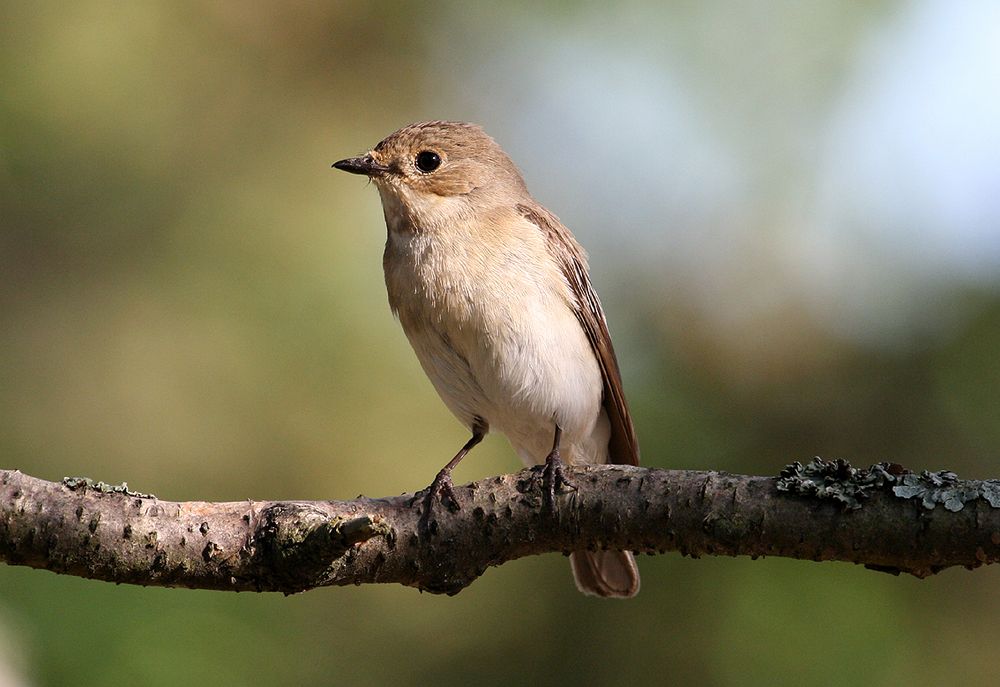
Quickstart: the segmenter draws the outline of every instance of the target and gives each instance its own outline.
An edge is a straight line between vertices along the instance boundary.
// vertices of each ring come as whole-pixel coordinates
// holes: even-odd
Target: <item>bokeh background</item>
[[[647,465],[771,474],[794,459],[845,457],[858,464],[894,459],[916,470],[950,468],[969,478],[1000,477],[1000,6],[990,0],[730,3],[204,2],[85,2],[3,2],[0,12],[0,464],[48,479],[85,475],[175,499],[345,498],[421,489],[467,436],[435,396],[387,309],[380,264],[384,227],[375,189],[328,167],[410,122],[433,117],[483,123],[520,165],[536,197],[562,217],[588,249],[617,346]],[[980,682],[994,672],[1000,613],[1000,570],[951,570],[926,581],[886,576],[851,566],[779,560],[641,558],[644,589],[634,602],[610,603],[579,597],[560,555],[505,564],[453,599],[393,586],[319,590],[292,597],[124,587],[0,566],[0,685],[520,684],[881,685]],[[517,461],[502,437],[491,437],[456,473],[460,481],[513,470]]]

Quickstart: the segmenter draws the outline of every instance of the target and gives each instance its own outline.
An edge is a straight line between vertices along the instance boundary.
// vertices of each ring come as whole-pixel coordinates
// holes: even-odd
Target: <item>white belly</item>
[[[421,364],[448,408],[469,428],[480,419],[507,436],[526,464],[542,462],[551,448],[556,422],[562,429],[561,456],[569,462],[605,462],[610,428],[601,406],[603,383],[597,360],[583,330],[570,307],[561,274],[551,260],[536,269],[523,267],[536,245],[507,245],[505,254],[493,256],[480,272],[453,269],[455,256],[446,251],[462,247],[432,245],[433,250],[411,253],[408,260],[386,260],[386,278],[392,304]]]

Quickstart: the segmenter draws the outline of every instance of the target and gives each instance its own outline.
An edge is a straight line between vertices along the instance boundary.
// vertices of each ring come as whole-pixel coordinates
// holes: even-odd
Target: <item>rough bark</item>
[[[298,592],[319,586],[395,582],[433,592],[456,594],[492,566],[528,555],[592,548],[627,549],[648,554],[676,551],[686,555],[780,556],[819,561],[844,561],[924,577],[951,566],[975,567],[1000,560],[1000,487],[998,483],[961,481],[949,473],[913,475],[891,465],[856,471],[845,463],[819,463],[789,466],[780,478],[614,466],[567,468],[566,475],[576,488],[560,492],[552,504],[545,497],[539,467],[483,480],[454,489],[461,508],[454,512],[438,504],[427,515],[420,495],[346,501],[168,502],[121,488],[75,478],[53,483],[12,471],[0,471],[0,561],[110,582],[225,590]]]

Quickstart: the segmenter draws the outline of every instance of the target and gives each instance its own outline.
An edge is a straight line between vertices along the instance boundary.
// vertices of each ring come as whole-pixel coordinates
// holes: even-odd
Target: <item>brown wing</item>
[[[576,299],[575,313],[589,340],[598,360],[604,384],[603,395],[603,405],[610,421],[609,463],[639,465],[639,449],[627,402],[623,390],[620,373],[604,314],[598,296],[589,279],[585,254],[580,246],[556,217],[542,207],[519,204],[517,210],[544,233],[552,254],[556,257]]]

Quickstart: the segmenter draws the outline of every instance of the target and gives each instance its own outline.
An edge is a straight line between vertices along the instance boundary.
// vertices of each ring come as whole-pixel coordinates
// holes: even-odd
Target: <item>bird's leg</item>
[[[472,427],[473,435],[458,452],[437,474],[427,491],[424,501],[425,508],[423,517],[428,519],[435,500],[439,499],[443,504],[450,500],[450,505],[446,504],[449,510],[456,511],[461,509],[454,494],[451,473],[472,448],[482,441],[487,431],[484,424],[477,423]],[[417,500],[416,494],[410,505]]]
[[[576,486],[564,475],[564,466],[559,449],[562,431],[561,427],[556,423],[552,449],[546,458],[543,471],[543,487],[547,505],[554,509],[556,492],[561,488],[568,488],[576,491]]]

